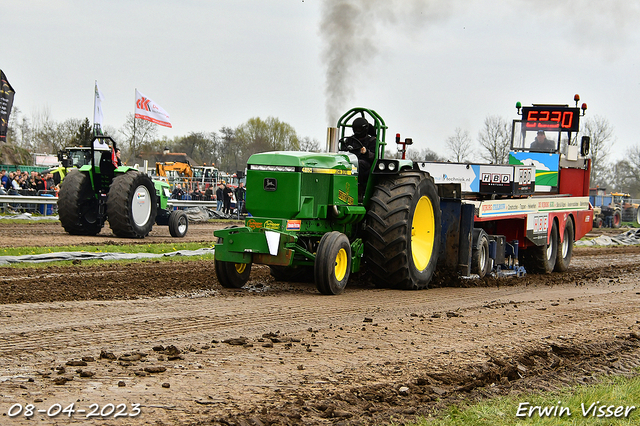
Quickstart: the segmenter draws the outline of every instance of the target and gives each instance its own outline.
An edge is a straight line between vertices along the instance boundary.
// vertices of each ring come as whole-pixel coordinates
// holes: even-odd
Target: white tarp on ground
[[[95,259],[110,260],[123,260],[144,259],[175,256],[194,256],[205,255],[214,253],[214,248],[202,248],[195,250],[181,250],[173,252],[161,254],[147,253],[114,253],[102,252],[98,253],[82,252],[60,252],[18,256],[0,256],[0,265],[4,265],[23,262],[36,263],[70,260],[91,260]]]
[[[33,220],[59,220],[58,215],[50,215],[46,216],[38,215],[33,215],[29,213],[19,213],[21,214],[7,215],[0,215],[0,220],[5,219],[12,219]]]
[[[196,207],[191,207],[184,210],[188,218],[189,222],[205,222],[211,219],[236,219],[238,215],[234,214],[230,215],[207,207],[201,206]]]
[[[590,240],[580,240],[574,243],[577,246],[598,246],[621,245],[636,245],[640,244],[640,229],[634,228],[616,236],[610,236],[602,235]]]

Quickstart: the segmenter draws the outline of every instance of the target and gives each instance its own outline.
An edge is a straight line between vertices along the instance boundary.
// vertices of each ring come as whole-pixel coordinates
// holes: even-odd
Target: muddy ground
[[[413,292],[377,289],[364,282],[351,282],[344,294],[336,297],[319,296],[313,284],[275,282],[266,267],[254,267],[249,284],[241,290],[224,289],[218,284],[211,262],[189,261],[127,263],[0,269],[0,424],[147,424],[151,425],[204,424],[263,425],[272,424],[377,424],[399,423],[430,415],[453,403],[524,391],[554,389],[574,383],[593,383],[600,374],[631,374],[640,363],[640,247],[613,248],[576,248],[569,273],[503,279],[467,280],[438,276],[430,290]],[[156,227],[146,240],[118,240],[106,230],[95,238],[66,236],[58,223],[0,224],[0,245],[57,245],[116,242],[156,243],[172,240],[166,228]],[[210,241],[218,224],[191,224],[187,240]],[[52,415],[73,403],[76,413]],[[33,416],[24,416],[26,403],[35,405]],[[630,395],[628,405],[640,405],[639,397]],[[640,422],[638,411],[630,415]]]

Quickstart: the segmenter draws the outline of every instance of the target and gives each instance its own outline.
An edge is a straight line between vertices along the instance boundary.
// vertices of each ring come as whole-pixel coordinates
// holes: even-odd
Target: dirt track
[[[255,267],[249,284],[242,290],[224,289],[217,283],[211,262],[149,262],[118,265],[0,269],[0,409],[2,424],[69,423],[68,417],[36,413],[31,421],[22,414],[9,419],[7,414],[14,403],[31,404],[44,411],[57,404],[88,410],[90,405],[124,404],[128,414],[139,403],[141,412],[133,424],[327,424],[382,424],[412,419],[463,398],[473,399],[524,390],[553,388],[569,383],[593,381],[598,373],[625,372],[640,364],[640,247],[604,249],[577,248],[568,274],[531,275],[521,279],[451,280],[441,278],[433,284],[443,287],[417,292],[380,290],[363,283],[350,283],[345,294],[337,297],[320,297],[312,284],[274,282],[265,267]],[[73,244],[56,224],[0,225],[0,242],[13,245],[54,245]],[[191,226],[188,237],[196,241],[210,241],[214,225]],[[171,240],[165,228],[157,227],[144,243]],[[74,413],[70,423],[91,424],[84,413]],[[110,416],[100,424],[128,424],[132,421]],[[108,234],[81,241],[115,240]]]

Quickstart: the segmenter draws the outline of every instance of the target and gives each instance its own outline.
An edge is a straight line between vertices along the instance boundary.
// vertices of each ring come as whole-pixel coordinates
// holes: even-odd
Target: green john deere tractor
[[[248,281],[252,263],[269,265],[273,276],[278,280],[301,281],[313,276],[319,293],[333,295],[343,292],[351,273],[366,271],[376,286],[404,289],[421,289],[427,287],[436,266],[440,243],[441,222],[440,199],[432,177],[426,172],[420,171],[410,160],[384,159],[386,124],[374,110],[354,107],[342,116],[333,132],[338,142],[338,152],[320,153],[298,152],[267,152],[252,155],[248,160],[246,208],[253,216],[246,219],[244,226],[215,231],[215,268],[219,282],[226,287],[240,288]],[[357,179],[362,176],[356,156],[346,150],[353,149],[347,133],[352,131],[353,123],[359,116],[368,120],[370,134],[376,138],[375,157],[366,181]]]
[[[95,136],[90,148],[90,162],[78,168],[71,169],[62,182],[59,193],[58,210],[60,221],[66,232],[75,235],[95,235],[99,233],[107,219],[114,234],[119,237],[142,238],[149,234],[155,221],[158,225],[168,225],[172,237],[184,237],[188,228],[188,219],[183,210],[168,210],[169,186],[166,182],[152,181],[150,177],[134,168],[123,166],[117,166],[114,162],[115,142],[110,136]]]

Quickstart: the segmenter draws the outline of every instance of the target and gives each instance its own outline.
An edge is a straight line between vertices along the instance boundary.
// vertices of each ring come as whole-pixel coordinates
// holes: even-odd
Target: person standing
[[[194,200],[202,200],[203,196],[203,195],[200,189],[199,184],[196,184],[194,189],[191,195],[193,201]]]
[[[0,181],[3,189],[7,190],[8,188],[8,178],[6,170],[5,171],[4,169],[0,171],[1,180]]]
[[[221,212],[223,208],[224,190],[224,182],[223,182],[218,185],[218,187],[216,191],[216,196],[217,204],[216,211]]]
[[[240,182],[238,187],[236,188],[235,192],[236,200],[236,204],[238,211],[238,215],[239,217],[242,213],[244,209],[246,190],[243,182]]]
[[[213,198],[213,193],[212,186],[209,184],[205,184],[207,185],[206,189],[204,193],[204,199],[207,201],[211,201]]]
[[[19,195],[19,191],[22,189],[19,182],[20,176],[17,172],[15,173],[10,173],[11,183],[11,189],[9,193],[11,195]]]
[[[224,192],[223,197],[224,204],[223,208],[223,212],[227,214],[231,214],[231,200],[233,196],[233,191],[231,187],[230,189],[230,186],[225,185],[223,192]]]
[[[175,186],[174,190],[172,191],[171,198],[179,200],[182,200],[184,195],[184,192],[180,183],[177,183]]]

